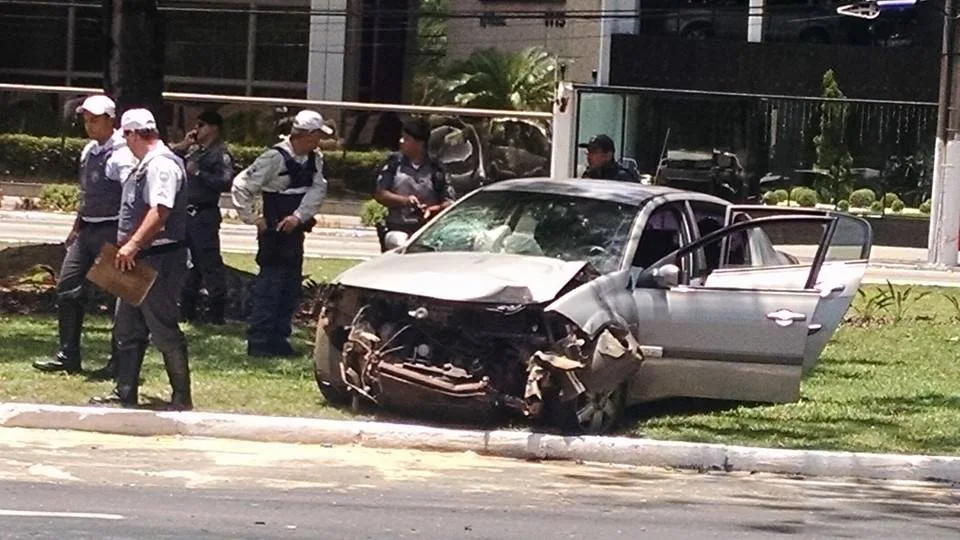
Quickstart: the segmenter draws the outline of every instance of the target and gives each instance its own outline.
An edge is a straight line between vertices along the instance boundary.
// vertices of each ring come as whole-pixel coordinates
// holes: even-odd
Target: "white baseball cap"
[[[322,115],[315,111],[309,110],[302,110],[295,116],[292,127],[293,129],[307,131],[312,131],[319,130],[328,135],[333,134],[333,129],[329,126],[325,124]]]
[[[114,119],[116,115],[116,106],[113,100],[104,95],[93,95],[86,98],[80,106],[76,108],[76,113],[81,114],[84,110],[94,115],[107,115]]]
[[[131,109],[123,113],[120,124],[122,130],[157,130],[157,125],[153,115],[148,109],[139,108],[137,109]]]

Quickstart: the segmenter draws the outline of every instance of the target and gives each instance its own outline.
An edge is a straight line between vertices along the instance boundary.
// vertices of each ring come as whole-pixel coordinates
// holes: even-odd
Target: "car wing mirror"
[[[409,237],[407,233],[400,231],[390,231],[385,234],[384,241],[384,245],[387,251],[403,246],[408,241]]]
[[[666,288],[673,288],[679,284],[680,276],[680,270],[678,266],[674,264],[664,264],[654,269],[650,274],[653,281],[658,286]]]

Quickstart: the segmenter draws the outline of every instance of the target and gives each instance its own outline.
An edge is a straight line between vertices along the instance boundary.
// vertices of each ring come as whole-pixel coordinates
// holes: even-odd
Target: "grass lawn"
[[[887,321],[842,326],[826,349],[817,368],[803,383],[800,402],[773,406],[682,400],[672,400],[630,410],[623,433],[666,439],[783,447],[960,455],[960,315],[947,295],[960,295],[960,289],[914,288],[908,301],[901,303],[900,322],[894,322],[896,304],[875,313]],[[242,324],[233,324],[220,329],[185,326],[190,345],[196,407],[201,410],[340,418],[353,415],[326,406],[314,384],[310,354],[312,335],[299,331],[294,344],[305,353],[301,359],[253,359],[246,357]],[[35,373],[29,363],[54,353],[56,320],[49,316],[0,316],[0,400],[82,405],[92,395],[109,391],[111,384],[86,382],[83,377]],[[93,317],[84,338],[87,369],[101,366],[108,352],[109,326],[107,318]],[[144,396],[165,399],[169,389],[159,356],[151,348],[144,369]],[[306,266],[315,279],[330,278],[352,262],[333,259],[312,259]],[[230,265],[253,270],[252,255],[226,255]],[[859,297],[849,315],[862,315],[867,302]],[[877,295],[878,287],[864,287],[868,297]],[[912,303],[918,290],[929,294]]]

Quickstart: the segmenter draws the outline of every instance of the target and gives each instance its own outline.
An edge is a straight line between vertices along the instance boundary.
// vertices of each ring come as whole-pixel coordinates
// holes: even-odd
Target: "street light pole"
[[[955,47],[957,26],[954,17],[956,0],[945,0],[937,121],[931,199],[931,210],[928,243],[928,262],[936,266],[956,266],[958,262],[958,235],[960,231],[960,142],[957,138],[960,127],[960,118],[956,113],[960,89],[956,79],[957,75]]]

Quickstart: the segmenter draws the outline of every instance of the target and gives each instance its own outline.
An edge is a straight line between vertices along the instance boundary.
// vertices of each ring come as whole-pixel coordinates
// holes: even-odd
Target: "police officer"
[[[602,179],[638,182],[639,178],[631,171],[620,165],[615,158],[615,146],[613,141],[607,134],[597,134],[585,143],[581,143],[578,147],[587,149],[587,157],[588,167],[581,176],[585,178]]]
[[[399,152],[388,157],[378,176],[374,198],[388,209],[385,225],[380,231],[382,251],[385,247],[384,237],[387,232],[396,231],[412,234],[433,216],[451,204],[455,198],[455,193],[447,180],[445,171],[441,163],[429,157],[426,146],[430,132],[429,125],[425,119],[408,118],[402,124],[402,134],[399,144]]]
[[[240,172],[233,181],[232,198],[242,222],[256,225],[258,233],[258,249],[256,261],[260,268],[251,292],[251,309],[247,334],[249,356],[291,356],[296,353],[288,341],[301,290],[305,235],[316,223],[315,217],[326,194],[327,182],[323,175],[322,154],[316,149],[323,135],[333,133],[320,114],[309,109],[296,114],[289,136],[262,154],[246,169]],[[262,217],[254,214],[253,201],[262,195]]]
[[[118,350],[117,379],[113,392],[106,396],[92,398],[90,402],[100,404],[119,404],[126,407],[135,407],[138,402],[139,376],[149,338],[161,353],[172,389],[170,408],[174,410],[190,410],[192,406],[186,339],[179,327],[179,312],[177,300],[186,270],[186,174],[182,161],[160,140],[154,116],[147,109],[130,109],[121,116],[121,127],[129,148],[140,161],[124,184],[117,239],[119,249],[114,262],[118,269],[128,271],[139,264],[146,264],[158,271],[157,279],[139,307],[120,300],[117,304],[115,330]]]
[[[83,117],[85,131],[92,140],[83,148],[80,156],[79,179],[82,192],[81,205],[71,231],[66,240],[67,251],[61,267],[57,289],[58,303],[59,351],[53,360],[35,362],[33,366],[40,371],[77,373],[81,371],[80,345],[84,315],[84,299],[87,285],[85,276],[105,243],[114,241],[117,233],[122,183],[136,163],[136,159],[126,146],[121,131],[114,129],[116,107],[111,99],[103,95],[94,95],[85,99],[76,112]],[[93,379],[108,379],[113,377],[115,362],[115,343],[107,367],[90,374]]]
[[[181,315],[184,320],[191,321],[197,320],[197,308],[201,284],[205,285],[208,294],[207,317],[200,321],[218,325],[224,324],[224,308],[226,292],[226,271],[221,254],[219,232],[222,218],[219,205],[221,193],[229,191],[234,176],[233,159],[225,144],[221,140],[222,116],[214,111],[205,111],[198,118],[195,129],[188,132],[183,141],[171,146],[172,150],[185,160],[187,175],[187,211],[188,215],[186,241],[189,252],[191,266],[180,299]]]

